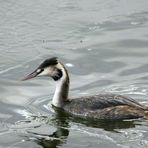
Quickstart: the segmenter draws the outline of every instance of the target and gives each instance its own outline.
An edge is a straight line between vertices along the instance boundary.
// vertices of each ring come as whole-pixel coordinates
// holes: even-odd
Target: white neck
[[[61,68],[63,75],[60,79],[56,81],[56,89],[52,100],[52,104],[57,107],[63,107],[65,101],[69,100],[68,99],[69,83],[69,77],[67,71],[63,65],[59,63],[58,67],[59,66]]]

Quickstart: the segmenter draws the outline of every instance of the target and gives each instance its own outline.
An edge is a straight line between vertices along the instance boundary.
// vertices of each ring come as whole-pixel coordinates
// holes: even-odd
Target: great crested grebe
[[[52,101],[52,105],[58,108],[62,109],[67,113],[78,117],[88,119],[86,118],[101,119],[126,119],[143,118],[148,117],[148,107],[144,106],[145,105],[140,104],[131,98],[120,95],[110,94],[102,94],[71,99],[68,98],[69,88],[69,84],[70,82],[68,72],[63,64],[61,62],[57,61],[59,60],[55,57],[47,59],[44,62],[39,65],[39,67],[25,78],[22,80],[27,80],[33,78],[37,76],[48,76],[52,78],[56,83],[56,88]]]

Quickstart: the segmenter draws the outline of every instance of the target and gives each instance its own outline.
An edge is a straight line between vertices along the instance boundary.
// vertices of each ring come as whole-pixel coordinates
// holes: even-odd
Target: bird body
[[[141,118],[146,116],[147,113],[148,115],[148,108],[140,104],[131,98],[120,95],[112,94],[98,94],[100,95],[88,96],[72,99],[72,100],[66,103],[65,103],[64,107],[63,107],[66,112],[72,115],[74,115],[83,118],[105,119],[128,119]]]
[[[54,58],[47,59],[42,63],[40,65],[36,70],[27,76],[24,80],[27,80],[37,76],[48,76],[52,78],[56,83],[56,88],[52,101],[52,105],[58,108],[62,109],[69,114],[75,116],[79,116],[77,117],[88,119],[86,118],[101,119],[109,119],[113,120],[118,119],[128,119],[143,118],[148,117],[148,107],[145,106],[132,99],[132,98],[114,94],[103,94],[90,96],[86,96],[72,99],[68,98],[70,80],[69,77],[68,72],[64,65],[57,60],[58,59],[54,57]]]

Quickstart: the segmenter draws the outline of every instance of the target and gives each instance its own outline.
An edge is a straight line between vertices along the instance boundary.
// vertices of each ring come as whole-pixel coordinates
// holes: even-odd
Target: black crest
[[[54,58],[47,59],[38,67],[41,68],[46,68],[46,67],[58,64],[58,62],[57,57],[52,57]]]

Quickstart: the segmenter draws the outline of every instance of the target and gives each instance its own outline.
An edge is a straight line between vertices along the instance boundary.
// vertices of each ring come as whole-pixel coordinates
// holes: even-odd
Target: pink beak
[[[28,75],[23,79],[21,80],[23,81],[31,79],[35,77],[39,74],[36,69],[35,71]]]

